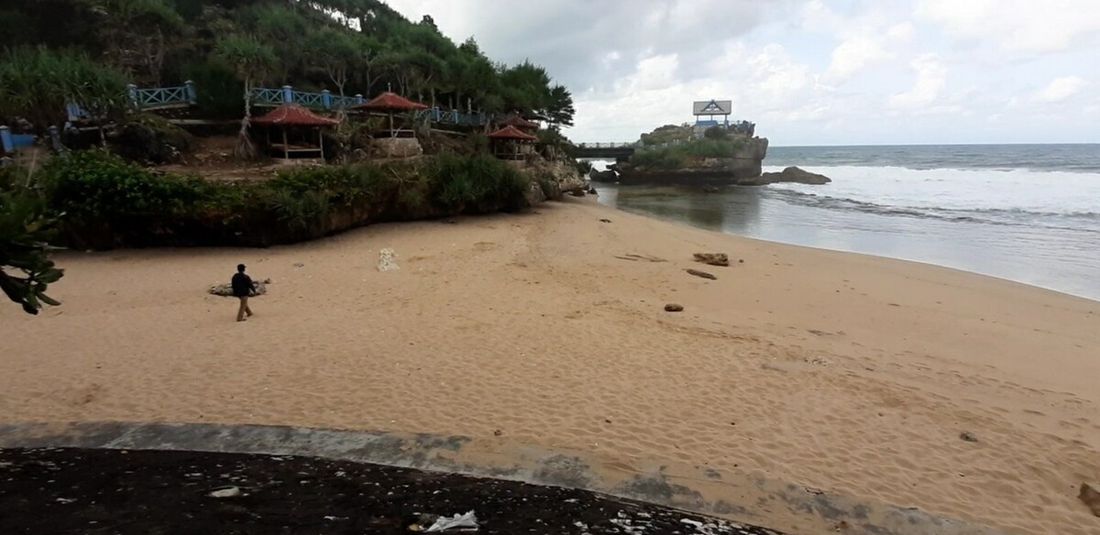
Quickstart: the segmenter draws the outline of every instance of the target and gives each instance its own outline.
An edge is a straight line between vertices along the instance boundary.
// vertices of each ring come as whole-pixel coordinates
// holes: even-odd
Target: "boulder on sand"
[[[738,182],[739,185],[765,185],[774,183],[787,182],[815,185],[822,185],[831,182],[831,179],[823,175],[806,171],[794,166],[790,166],[779,172],[766,172],[757,177],[743,179]]]
[[[1090,510],[1095,516],[1100,517],[1100,490],[1096,487],[1087,483],[1082,483],[1080,487],[1079,498]]]
[[[729,260],[727,254],[723,253],[694,253],[693,255],[695,261],[716,266],[729,266]]]

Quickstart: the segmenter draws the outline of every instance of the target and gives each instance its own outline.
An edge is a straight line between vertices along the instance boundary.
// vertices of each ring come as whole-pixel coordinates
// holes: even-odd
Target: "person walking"
[[[237,316],[237,322],[246,321],[246,315],[250,318],[253,314],[248,303],[248,298],[255,293],[255,287],[251,278],[245,273],[246,267],[244,264],[237,264],[237,272],[233,276],[231,282],[233,293],[240,301],[239,310]]]

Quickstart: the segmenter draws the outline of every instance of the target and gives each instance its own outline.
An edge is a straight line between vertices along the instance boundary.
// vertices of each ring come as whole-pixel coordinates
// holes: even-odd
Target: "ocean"
[[[1069,145],[950,145],[815,147],[771,147],[764,163],[766,172],[792,165],[828,176],[834,181],[826,185],[776,184],[764,187],[727,187],[714,194],[683,187],[621,186],[595,183],[601,202],[621,209],[728,233],[785,243],[919,261],[999,277],[1100,301],[1100,144]]]

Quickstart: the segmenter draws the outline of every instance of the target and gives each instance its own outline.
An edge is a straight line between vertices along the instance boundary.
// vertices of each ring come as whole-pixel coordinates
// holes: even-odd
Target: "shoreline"
[[[996,280],[1038,290],[1049,292],[1061,296],[1083,300],[1100,305],[1100,298],[1093,298],[1088,296],[1075,294],[1065,291],[991,274],[921,260],[848,250],[808,245],[762,238],[720,230],[713,230],[674,218],[666,218],[640,210],[607,205],[601,203],[600,206],[641,217],[658,220],[667,223],[683,227],[712,232],[747,240],[769,244],[800,248],[817,251],[847,254],[908,263],[934,268],[949,270],[962,274],[967,274]]]
[[[1088,300],[1001,279],[922,263],[769,242],[678,225],[584,200],[539,205],[528,213],[459,218],[454,226],[437,221],[372,225],[313,242],[262,249],[218,248],[128,250],[59,256],[67,277],[50,288],[64,304],[33,318],[0,308],[0,333],[9,341],[11,357],[0,363],[0,409],[10,421],[84,421],[211,422],[453,434],[491,440],[496,436],[545,448],[584,451],[628,465],[650,459],[726,472],[748,471],[841,495],[870,499],[1012,531],[1092,534],[1095,520],[1074,495],[1077,484],[1098,478],[1100,363],[1089,351],[1100,346],[1100,305]],[[226,276],[242,260],[254,278],[275,280],[253,304],[257,317],[235,325],[233,302],[203,292]],[[692,252],[728,252],[733,263],[724,269],[691,262]],[[376,267],[380,248],[394,248],[401,270],[382,273]],[[714,273],[710,282],[683,272],[690,267]],[[684,305],[684,312],[670,315],[661,308],[670,301]]]

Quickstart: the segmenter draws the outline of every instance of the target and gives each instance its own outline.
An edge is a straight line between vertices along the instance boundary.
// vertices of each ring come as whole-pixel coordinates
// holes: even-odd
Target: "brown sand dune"
[[[431,222],[373,226],[314,243],[269,249],[134,250],[57,256],[67,275],[51,292],[65,304],[32,319],[13,306],[0,307],[0,413],[6,421],[105,420],[239,422],[492,436],[498,430],[509,440],[592,452],[625,463],[648,458],[763,474],[770,478],[903,505],[1025,533],[1100,534],[1100,522],[1075,498],[1078,484],[1100,478],[1100,303],[991,278],[921,264],[760,242],[665,223],[579,201],[541,206],[536,213],[459,220],[457,226]],[[205,294],[206,286],[227,280],[239,261],[256,277],[275,279],[267,295],[253,300],[254,319],[237,325],[235,301]],[[401,270],[383,273],[376,269],[380,248],[394,248]],[[693,263],[694,252],[726,252],[730,268]],[[714,282],[684,273],[689,267],[715,274]],[[663,311],[672,302],[685,306],[681,313]]]

